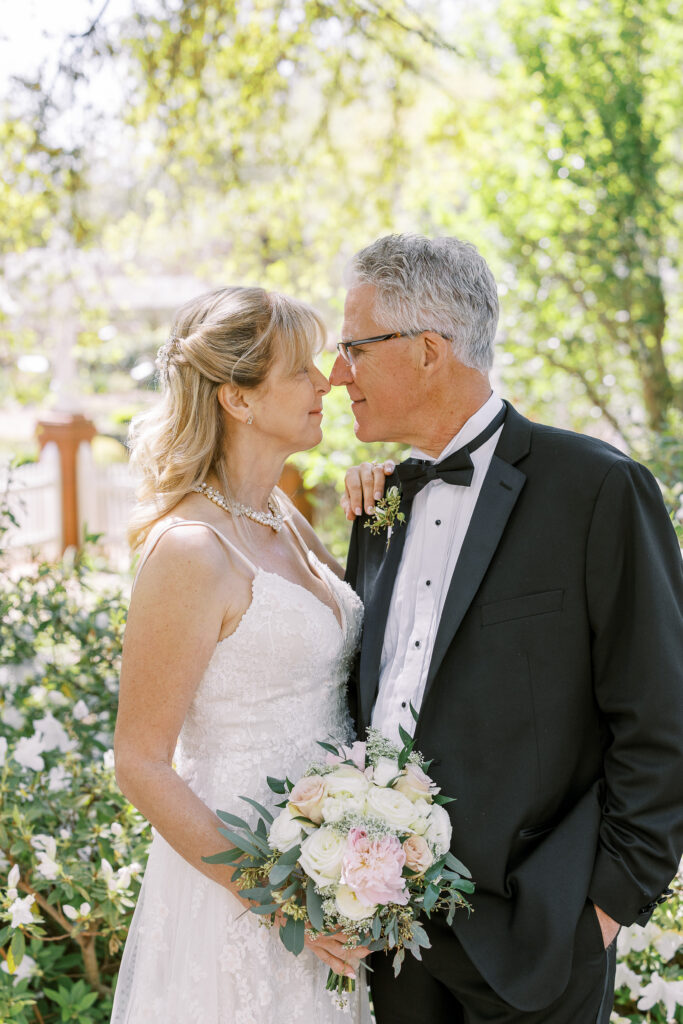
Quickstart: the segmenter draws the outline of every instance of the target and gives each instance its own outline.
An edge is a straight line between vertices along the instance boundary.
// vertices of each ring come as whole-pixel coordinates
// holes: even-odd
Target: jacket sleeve
[[[604,761],[605,795],[599,842],[589,893],[592,901],[621,924],[645,923],[677,868],[683,847],[683,578],[680,550],[654,477],[642,466],[625,458],[614,464],[604,479],[594,509],[586,551],[586,587],[592,637],[593,676],[596,700],[608,729]]]

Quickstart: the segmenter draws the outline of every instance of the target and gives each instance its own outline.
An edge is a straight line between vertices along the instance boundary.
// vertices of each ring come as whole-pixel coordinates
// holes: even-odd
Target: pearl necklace
[[[192,491],[202,494],[222,509],[235,517],[244,516],[262,525],[271,527],[275,532],[279,532],[282,528],[284,520],[283,514],[275,498],[271,495],[268,499],[269,512],[265,513],[240,503],[230,503],[220,491],[203,482],[193,486]]]

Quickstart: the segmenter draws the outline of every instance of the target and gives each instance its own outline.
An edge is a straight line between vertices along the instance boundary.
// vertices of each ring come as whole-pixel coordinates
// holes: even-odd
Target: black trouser
[[[570,980],[563,994],[549,1006],[537,1011],[519,1011],[503,1001],[487,984],[465,953],[457,938],[443,921],[433,921],[426,927],[433,948],[422,951],[422,964],[407,951],[399,977],[394,979],[391,955],[377,954],[372,957],[371,985],[377,1024],[523,1024],[608,1024],[613,1003],[616,942],[605,951],[599,924],[592,904],[587,903],[578,922]]]

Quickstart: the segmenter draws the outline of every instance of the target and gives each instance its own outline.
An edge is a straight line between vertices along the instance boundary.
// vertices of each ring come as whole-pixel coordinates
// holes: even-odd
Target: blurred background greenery
[[[104,434],[123,440],[130,415],[154,398],[154,353],[165,338],[172,309],[191,295],[226,282],[258,283],[309,299],[324,312],[333,344],[341,320],[343,266],[355,249],[389,230],[458,235],[477,243],[499,280],[502,312],[495,383],[526,415],[604,437],[653,466],[674,515],[680,509],[683,331],[681,312],[681,63],[683,24],[679,0],[579,0],[569,5],[550,0],[468,3],[448,0],[76,0],[57,5],[29,0],[19,12],[14,4],[3,24],[0,117],[0,402],[0,452],[30,459],[37,453],[28,421],[49,405],[75,401]],[[322,532],[342,555],[347,532],[329,494],[347,464],[368,453],[355,445],[346,398],[328,397],[324,445],[298,460],[308,484],[318,483]],[[103,446],[99,456],[117,458],[117,445]]]

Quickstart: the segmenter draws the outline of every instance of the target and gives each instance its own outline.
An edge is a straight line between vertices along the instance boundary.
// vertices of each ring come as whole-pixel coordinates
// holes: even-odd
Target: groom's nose
[[[329,381],[331,385],[338,386],[350,383],[354,380],[350,365],[338,354],[330,374]]]

